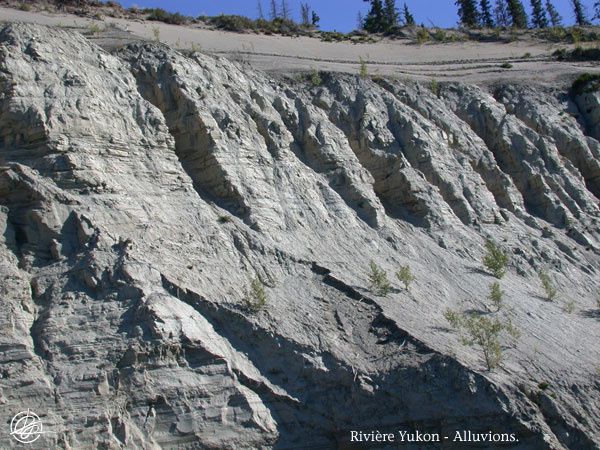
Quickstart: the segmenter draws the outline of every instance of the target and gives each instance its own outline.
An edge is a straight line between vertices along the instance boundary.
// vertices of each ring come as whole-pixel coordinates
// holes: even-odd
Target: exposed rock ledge
[[[598,313],[600,154],[597,93],[573,99],[567,92],[519,85],[500,85],[492,92],[462,84],[444,84],[438,97],[426,86],[407,82],[362,80],[352,76],[324,75],[322,85],[277,80],[229,61],[200,54],[184,55],[157,44],[132,45],[110,55],[75,33],[17,23],[0,28],[0,257],[1,286],[0,331],[0,417],[5,424],[23,407],[37,412],[50,432],[36,443],[45,448],[333,448],[344,445],[351,429],[492,430],[517,433],[516,449],[597,449],[600,438],[600,326]],[[492,278],[480,270],[484,239],[492,237],[511,253],[510,273],[502,280],[512,321],[522,334],[515,348],[507,348],[501,369],[488,373],[477,350],[463,346],[442,315],[445,308],[481,309]],[[417,279],[410,293],[397,286],[387,298],[376,297],[367,291],[367,266],[372,259],[390,272],[409,262]],[[268,308],[254,315],[243,309],[244,289],[256,271],[267,284]],[[536,271],[549,270],[559,289],[559,300],[551,304],[540,299]],[[15,445],[4,426],[0,428],[0,447]],[[575,301],[575,312],[564,312],[567,301]]]

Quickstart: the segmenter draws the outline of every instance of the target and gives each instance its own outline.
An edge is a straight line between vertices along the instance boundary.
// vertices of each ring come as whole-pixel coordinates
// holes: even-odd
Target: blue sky
[[[197,0],[193,1],[179,0],[121,0],[121,5],[128,7],[135,5],[142,7],[160,7],[173,12],[178,11],[189,16],[228,14],[238,14],[253,17],[257,16],[257,0]],[[325,30],[350,31],[356,27],[358,12],[368,13],[369,3],[359,0],[302,0],[311,5],[321,18],[321,29]],[[455,26],[457,22],[455,0],[405,0],[416,19],[418,24],[422,23],[430,27],[432,23],[438,26],[449,27]],[[573,14],[570,0],[552,0],[563,17],[565,24],[571,24],[573,20]],[[298,18],[300,11],[300,0],[288,0],[294,17]],[[590,16],[592,12],[593,0],[582,0]],[[260,0],[266,14],[271,0]],[[525,6],[530,10],[530,0],[522,0]],[[404,4],[404,0],[397,0],[398,7]]]

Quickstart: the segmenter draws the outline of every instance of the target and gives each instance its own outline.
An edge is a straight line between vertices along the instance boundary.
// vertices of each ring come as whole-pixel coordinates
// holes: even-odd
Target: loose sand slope
[[[368,62],[368,69],[371,74],[390,75],[481,83],[512,80],[551,82],[570,79],[574,74],[584,71],[594,72],[599,70],[597,64],[561,62],[555,61],[551,54],[557,48],[565,46],[538,42],[488,43],[469,42],[449,44],[428,44],[420,46],[406,41],[385,40],[374,44],[326,43],[314,38],[302,37],[296,38],[249,34],[238,34],[195,27],[169,25],[155,22],[145,22],[111,18],[103,22],[71,15],[59,15],[0,8],[0,20],[29,22],[73,28],[88,29],[93,22],[102,27],[108,25],[110,30],[90,37],[103,45],[119,45],[133,39],[154,39],[156,29],[159,33],[160,40],[176,48],[194,48],[248,62],[259,69],[284,72],[312,69],[356,73],[361,58]],[[509,61],[513,67],[509,69],[502,69],[499,65]]]

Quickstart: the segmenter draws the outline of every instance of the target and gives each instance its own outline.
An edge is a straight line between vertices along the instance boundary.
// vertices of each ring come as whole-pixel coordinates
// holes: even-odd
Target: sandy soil
[[[302,71],[311,69],[358,73],[360,59],[366,60],[370,75],[391,75],[422,79],[456,80],[478,83],[487,83],[505,80],[519,80],[545,83],[568,82],[577,74],[583,72],[600,72],[600,65],[596,63],[557,62],[551,55],[554,50],[566,46],[538,42],[488,43],[468,42],[460,43],[415,45],[407,41],[384,40],[374,44],[328,43],[314,38],[302,37],[296,38],[224,32],[199,27],[167,25],[163,23],[110,18],[104,21],[69,15],[29,12],[0,7],[0,21],[19,21],[74,28],[88,34],[90,38],[105,46],[115,46],[137,39],[154,40],[158,34],[160,41],[181,49],[195,49],[247,62],[260,69],[279,72]],[[89,30],[93,23],[106,30],[92,35]],[[507,63],[513,64],[511,68],[502,68],[500,64]]]

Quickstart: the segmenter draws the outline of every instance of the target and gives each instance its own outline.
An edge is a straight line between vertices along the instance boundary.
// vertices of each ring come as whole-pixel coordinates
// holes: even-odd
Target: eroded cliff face
[[[514,432],[520,441],[505,448],[593,449],[600,440],[598,273],[600,269],[598,94],[574,98],[564,90],[514,85],[485,88],[445,83],[437,96],[426,85],[325,74],[321,85],[273,79],[250,68],[199,53],[183,55],[159,44],[131,45],[110,55],[78,35],[53,29],[16,24],[0,28],[0,208],[2,292],[0,314],[0,399],[2,424],[23,408],[36,411],[51,432],[32,445],[42,448],[332,448],[345,445],[351,429]],[[492,278],[481,269],[483,243],[491,237],[511,254],[509,274],[502,280],[508,317],[522,334],[515,346],[506,346],[502,368],[488,373],[478,350],[463,346],[442,315],[445,308],[483,310]],[[389,297],[377,297],[368,290],[368,264],[373,259],[391,274],[408,263],[417,277],[409,292],[396,281]],[[266,283],[267,308],[254,314],[244,307],[245,290],[255,273]],[[560,290],[557,302],[542,300],[537,271],[548,269]],[[0,427],[1,447],[15,445],[5,426]]]

